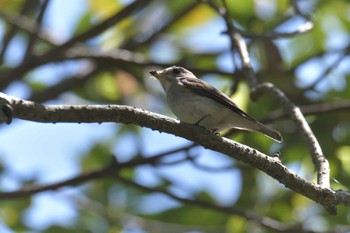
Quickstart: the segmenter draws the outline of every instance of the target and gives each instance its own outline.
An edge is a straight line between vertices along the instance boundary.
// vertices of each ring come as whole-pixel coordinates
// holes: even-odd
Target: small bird
[[[167,103],[172,111],[182,122],[200,125],[213,132],[218,132],[232,128],[262,133],[263,134],[278,142],[282,142],[282,137],[279,132],[264,125],[248,115],[243,111],[227,96],[209,84],[197,78],[193,73],[182,67],[177,66],[173,66],[159,71],[150,71],[150,74],[159,80],[166,94]]]

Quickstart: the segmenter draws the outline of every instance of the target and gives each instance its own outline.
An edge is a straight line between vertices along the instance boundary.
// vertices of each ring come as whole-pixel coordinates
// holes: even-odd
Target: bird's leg
[[[205,126],[201,126],[200,123],[209,115],[204,115],[202,118],[195,123],[193,124],[203,127]],[[210,131],[210,130],[208,131],[216,135],[220,136],[220,134],[218,130],[219,129],[214,129]]]
[[[195,123],[193,124],[198,125],[199,125],[201,121],[202,122],[208,115],[204,115],[204,116]]]
[[[220,134],[218,130],[219,129],[215,129],[210,132],[216,135],[219,136],[220,136]]]

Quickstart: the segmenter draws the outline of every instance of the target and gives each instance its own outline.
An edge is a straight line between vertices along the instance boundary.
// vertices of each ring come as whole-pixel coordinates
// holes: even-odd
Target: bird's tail
[[[268,127],[264,125],[259,122],[256,122],[256,126],[254,130],[263,134],[278,142],[282,142],[283,140],[282,136],[281,135],[278,131]]]

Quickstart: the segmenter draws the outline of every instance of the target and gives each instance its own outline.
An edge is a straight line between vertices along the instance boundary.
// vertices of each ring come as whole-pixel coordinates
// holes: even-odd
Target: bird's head
[[[176,66],[172,66],[162,70],[156,71],[150,71],[150,74],[156,78],[160,81],[164,89],[167,90],[173,81],[174,82],[178,82],[178,78],[189,77],[195,77],[193,73],[182,67]]]

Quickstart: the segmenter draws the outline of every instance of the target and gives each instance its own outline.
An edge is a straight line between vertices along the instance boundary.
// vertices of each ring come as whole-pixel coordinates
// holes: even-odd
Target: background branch
[[[86,182],[103,178],[112,177],[130,186],[152,193],[156,192],[161,193],[171,198],[180,202],[185,203],[203,208],[210,209],[224,213],[241,216],[248,220],[252,220],[265,227],[280,232],[284,232],[290,229],[294,230],[297,228],[301,230],[301,226],[290,226],[290,224],[285,224],[276,220],[266,217],[262,217],[252,212],[246,211],[241,211],[234,208],[221,206],[204,201],[193,199],[179,197],[167,191],[152,187],[148,187],[137,183],[129,179],[123,177],[119,174],[121,169],[128,168],[140,165],[149,165],[149,161],[153,163],[157,160],[167,155],[192,148],[193,144],[191,145],[159,154],[150,158],[139,159],[124,163],[117,163],[114,159],[108,164],[102,168],[81,174],[66,180],[46,185],[31,185],[16,191],[4,192],[0,192],[0,199],[4,200],[6,199],[23,198],[28,197],[36,193],[47,191],[54,191],[60,188],[80,185]]]
[[[35,34],[32,33],[29,37],[27,47],[25,53],[23,57],[23,61],[28,60],[31,56],[33,48],[33,47],[37,38]],[[36,20],[37,27],[39,27],[40,28],[46,11],[50,0],[44,0],[42,4]]]
[[[338,111],[346,111],[350,109],[350,102],[336,102],[332,103],[322,103],[310,105],[302,106],[299,107],[304,116],[315,115],[323,114]],[[275,110],[277,111],[272,112],[269,116],[263,119],[261,119],[262,122],[267,123],[271,122],[288,117],[288,116],[287,112]]]

